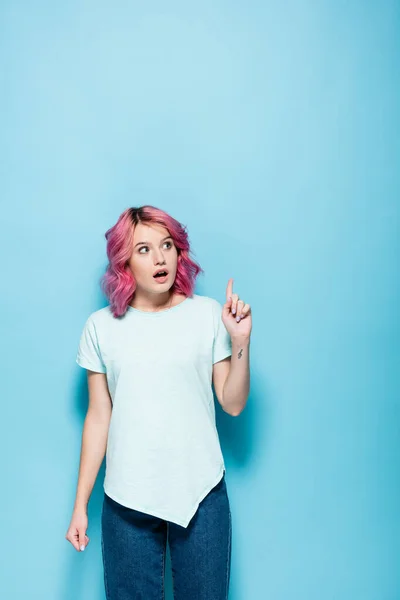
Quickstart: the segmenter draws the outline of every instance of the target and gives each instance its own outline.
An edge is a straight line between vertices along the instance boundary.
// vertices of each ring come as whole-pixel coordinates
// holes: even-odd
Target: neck
[[[150,312],[154,312],[165,309],[171,306],[174,298],[174,294],[169,291],[159,294],[145,294],[137,290],[135,293],[130,305],[131,306],[136,309]]]

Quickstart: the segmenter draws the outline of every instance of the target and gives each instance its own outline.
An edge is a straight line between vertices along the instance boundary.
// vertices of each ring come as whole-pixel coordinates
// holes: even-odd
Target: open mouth
[[[165,271],[161,271],[159,272],[158,272],[152,277],[157,278],[164,278],[169,274]]]

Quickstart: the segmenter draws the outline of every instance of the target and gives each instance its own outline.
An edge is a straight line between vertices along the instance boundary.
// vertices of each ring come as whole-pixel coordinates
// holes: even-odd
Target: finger
[[[242,310],[242,315],[241,317],[242,319],[246,317],[250,312],[250,306],[249,304],[245,304]]]
[[[65,537],[73,546],[78,552],[79,550],[79,545],[78,538],[78,534],[73,534],[69,529]]]
[[[229,315],[231,310],[232,298],[231,298],[227,300],[223,307],[223,311],[227,314],[225,315]]]
[[[239,299],[239,298],[238,294],[233,294],[232,297],[232,302],[231,311],[233,315],[235,315],[237,310],[237,303]]]
[[[244,302],[241,300],[239,300],[237,304],[237,308],[236,321],[239,322],[241,318],[243,306],[244,306]]]
[[[226,300],[227,300],[232,296],[233,288],[233,278],[230,278],[227,285],[226,292]]]

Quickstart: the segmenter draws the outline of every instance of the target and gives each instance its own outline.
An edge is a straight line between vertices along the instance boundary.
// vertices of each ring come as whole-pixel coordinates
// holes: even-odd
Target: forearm
[[[229,373],[225,382],[223,389],[223,407],[225,411],[236,417],[245,407],[249,393],[250,387],[250,374],[249,359],[250,337],[244,338],[232,338],[232,353]]]
[[[109,424],[110,418],[100,418],[94,414],[88,411],[84,424],[82,435],[82,440],[80,460],[78,480],[76,497],[74,509],[82,510],[86,510],[98,473],[106,452]]]

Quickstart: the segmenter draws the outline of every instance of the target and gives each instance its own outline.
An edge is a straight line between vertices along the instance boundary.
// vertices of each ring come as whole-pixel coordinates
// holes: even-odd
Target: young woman
[[[124,210],[115,225],[106,232],[108,268],[100,283],[111,304],[90,314],[83,328],[76,360],[88,373],[89,406],[84,425],[76,500],[66,538],[79,552],[89,544],[87,506],[102,461],[106,453],[106,467],[101,525],[101,533],[105,591],[108,600],[162,600],[164,596],[164,571],[167,540],[170,550],[175,600],[226,600],[228,596],[231,555],[231,514],[225,478],[225,467],[216,427],[212,385],[223,410],[233,416],[240,414],[246,404],[249,391],[249,350],[251,327],[251,308],[232,291],[233,279],[228,282],[224,307],[214,298],[194,294],[195,279],[202,269],[192,260],[186,227],[160,209],[148,205]]]

